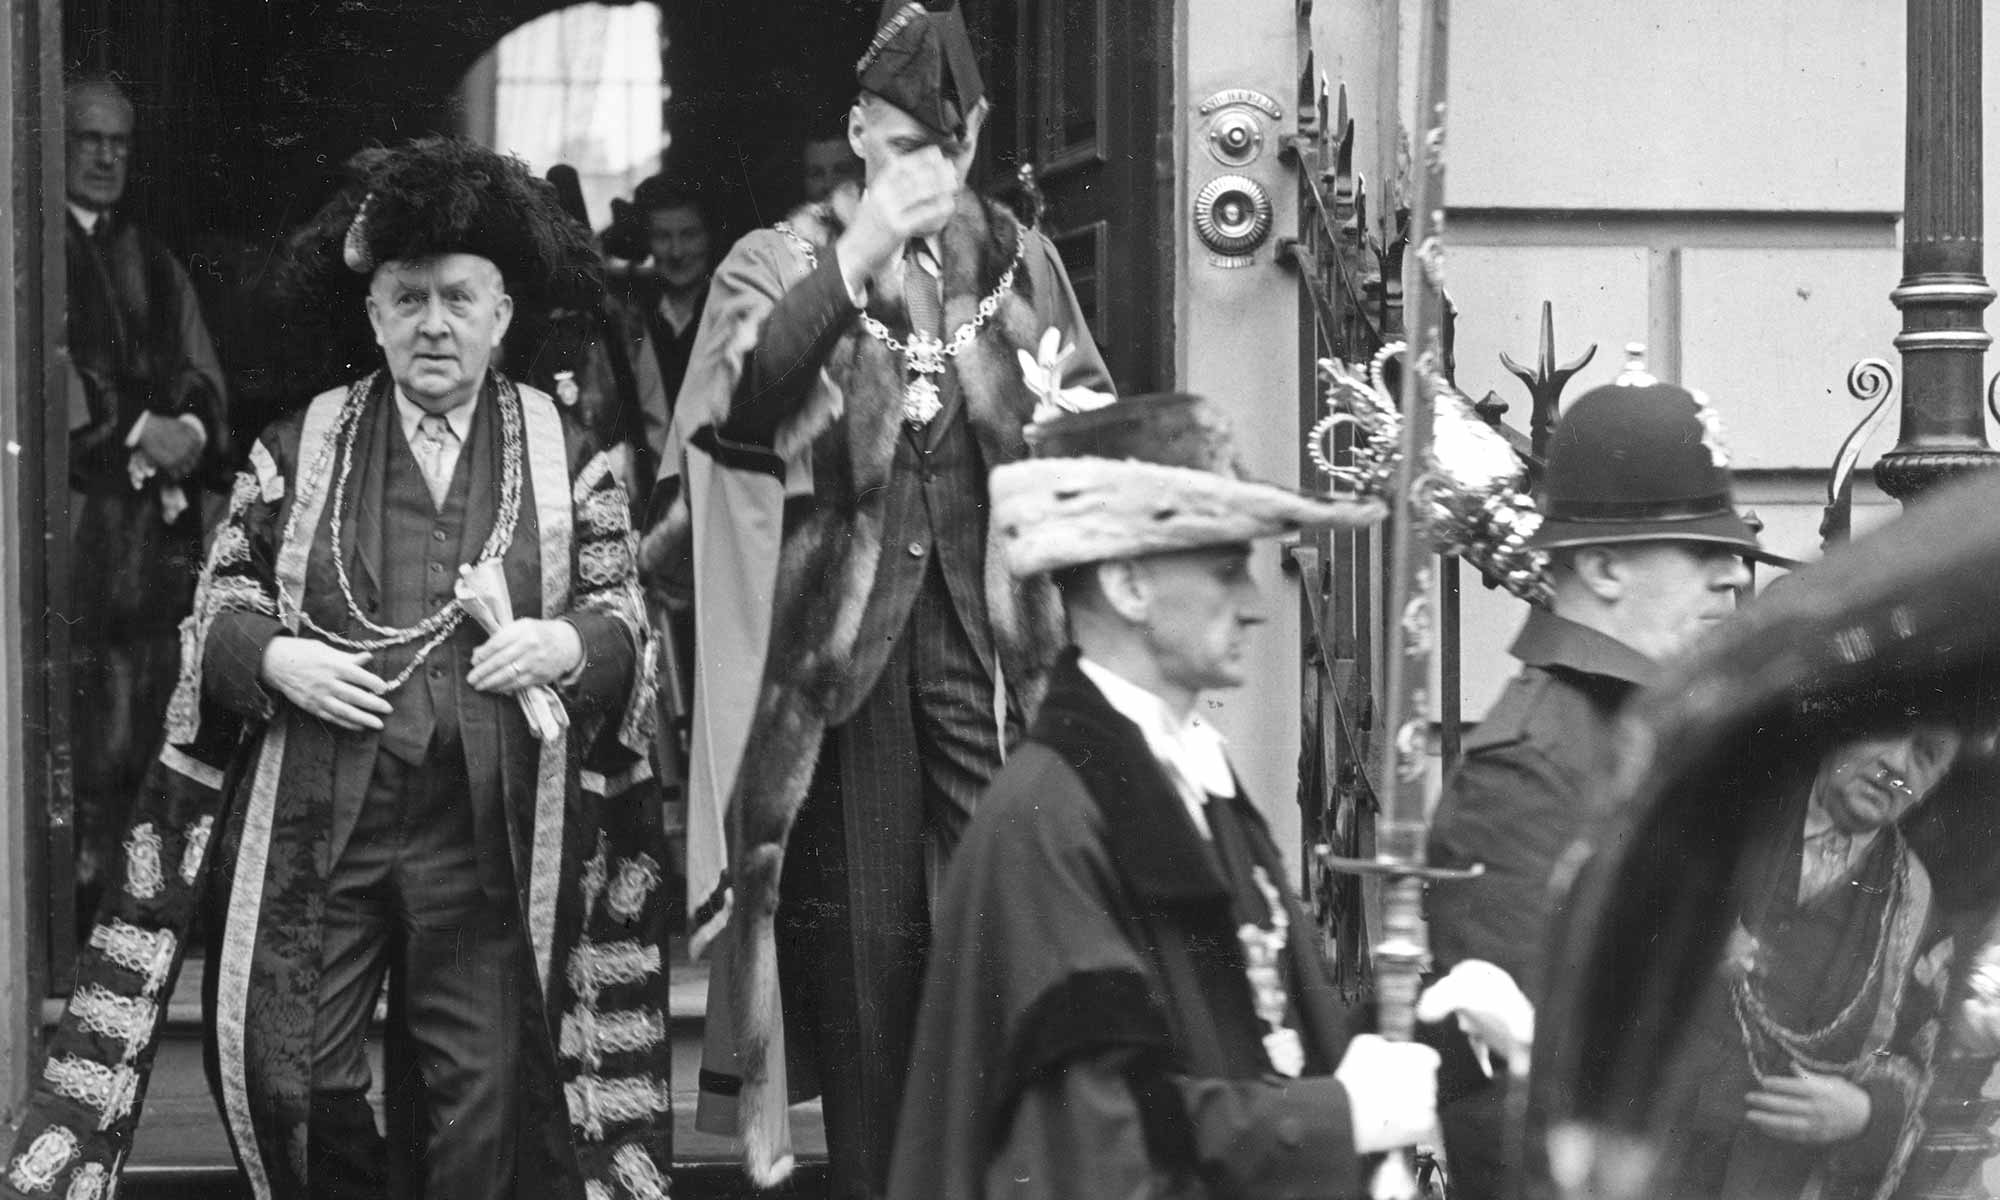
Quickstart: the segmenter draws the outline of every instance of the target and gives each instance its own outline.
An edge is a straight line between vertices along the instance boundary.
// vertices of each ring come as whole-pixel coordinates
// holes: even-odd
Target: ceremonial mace
[[[1433,585],[1430,486],[1435,398],[1446,384],[1443,331],[1445,304],[1442,264],[1443,200],[1449,0],[1421,0],[1419,31],[1416,168],[1410,235],[1417,267],[1404,301],[1411,344],[1401,377],[1400,453],[1388,499],[1391,506],[1387,534],[1390,552],[1385,697],[1389,736],[1383,740],[1375,856],[1369,859],[1329,859],[1336,869],[1383,877],[1383,936],[1373,949],[1379,1034],[1392,1041],[1413,1040],[1418,993],[1429,956],[1421,909],[1426,880],[1467,878],[1478,871],[1444,871],[1427,866],[1427,774],[1429,758],[1429,682],[1436,627],[1431,595]],[[1373,1200],[1413,1200],[1420,1192],[1411,1152],[1387,1155],[1370,1184]]]

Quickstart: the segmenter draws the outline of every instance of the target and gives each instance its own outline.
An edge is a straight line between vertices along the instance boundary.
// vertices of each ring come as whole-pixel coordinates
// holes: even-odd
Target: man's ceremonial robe
[[[870,695],[897,640],[910,638],[912,608],[928,570],[941,570],[951,606],[993,688],[995,766],[1006,724],[1017,730],[1062,637],[1059,599],[1048,581],[1011,579],[989,539],[984,474],[1027,453],[1023,431],[1037,404],[1019,363],[1054,328],[1073,351],[1062,367],[1063,384],[1109,390],[1109,380],[1052,243],[966,190],[939,241],[945,337],[972,320],[1012,264],[1016,274],[979,331],[941,376],[942,410],[914,433],[905,424],[902,358],[866,331],[847,293],[833,247],[840,232],[823,206],[801,209],[783,226],[746,235],[715,271],[655,495],[681,498],[648,536],[647,562],[655,580],[692,571],[697,659],[689,785],[689,905],[697,953],[732,919],[716,958],[703,1077],[707,1128],[743,1133],[751,1173],[766,1182],[788,1169],[784,1103],[817,1092],[821,1081],[787,1074],[785,1037],[805,1034],[777,994],[776,909],[787,842],[823,752]],[[881,886],[883,876],[923,877],[923,849],[892,848],[868,832],[881,813],[905,802],[858,769],[839,771],[847,847],[866,846],[876,871],[847,871],[845,905],[855,929],[922,931],[927,900]],[[820,1022],[846,1020],[900,1043],[908,1030],[890,1028],[915,1006],[913,964],[867,961],[855,950],[859,994],[815,996]],[[766,445],[730,438],[730,419],[752,402],[786,410]],[[906,337],[910,318],[899,297],[871,295],[867,314]],[[921,747],[903,742],[845,756],[846,763],[913,760]]]
[[[1311,920],[1290,892],[1281,855],[1246,796],[1208,800],[1212,839],[1204,837],[1136,725],[1115,710],[1070,655],[1059,662],[1032,730],[987,793],[946,875],[891,1179],[891,1200],[1132,1196],[1331,1197],[1358,1194],[1360,1183],[1346,1089],[1328,1073],[1344,1051],[1348,1031]],[[1239,924],[1268,905],[1249,877],[1259,867],[1277,889],[1291,929],[1283,970],[1291,1001],[1289,1023],[1305,1043],[1305,1073],[1289,1080],[1273,1072],[1238,936]]]
[[[89,233],[72,214],[66,222],[70,372],[69,435],[71,495],[70,590],[61,617],[69,630],[74,705],[76,832],[85,875],[105,869],[133,798],[159,745],[161,724],[177,676],[175,629],[189,611],[203,548],[203,485],[227,477],[215,469],[232,461],[225,379],[186,270],[157,238],[113,212],[104,212]],[[175,482],[158,473],[134,483],[130,438],[139,421],[198,420],[207,441],[191,478]]]
[[[1914,978],[1920,956],[1933,938],[1930,876],[1893,828],[1880,830],[1846,875],[1810,898],[1799,895],[1805,852],[1803,805],[1796,799],[1778,807],[1781,835],[1755,853],[1737,886],[1743,901],[1739,952],[1704,998],[1676,1062],[1675,1115],[1664,1132],[1666,1172],[1659,1194],[1679,1200],[1796,1200],[1807,1195],[1832,1200],[1885,1200],[1894,1195],[1924,1130],[1923,1105],[1930,1088],[1936,998]],[[1743,970],[1750,970],[1755,994],[1771,1018],[1796,1033],[1815,1033],[1811,1054],[1848,1068],[1837,1072],[1869,1095],[1868,1124],[1850,1140],[1825,1147],[1788,1142],[1762,1134],[1744,1121],[1744,1097],[1759,1085],[1728,985]],[[1761,1072],[1785,1074],[1799,1065],[1766,1047],[1756,1057]]]
[[[198,901],[210,903],[205,1010],[211,1034],[209,1066],[239,1163],[259,1199],[303,1195],[320,934],[317,918],[339,812],[356,806],[375,754],[374,735],[341,732],[297,710],[259,682],[263,646],[275,635],[301,633],[300,608],[321,626],[359,637],[332,566],[337,551],[359,596],[381,559],[381,472],[365,469],[396,419],[386,378],[320,395],[303,413],[271,426],[254,447],[210,554],[184,634],[183,668],[166,738],[125,840],[122,886],[109,897],[78,965],[76,985],[8,1166],[7,1184],[24,1195],[82,1195],[74,1181],[113,1178],[131,1142],[158,1026]],[[523,1065],[519,1179],[549,1195],[663,1196],[671,1154],[665,891],[656,793],[646,761],[655,688],[627,500],[605,460],[541,392],[518,389],[524,444],[521,513],[504,563],[515,616],[568,616],[584,639],[586,667],[564,694],[573,719],[566,735],[535,742],[512,696],[460,709],[474,811],[504,818],[479,834],[486,852],[509,854],[539,987],[522,989]],[[470,562],[494,525],[501,473],[500,403],[513,385],[489,379],[465,456],[472,477],[461,558]],[[334,426],[351,395],[361,399],[351,487],[338,489]],[[337,548],[330,535],[336,510],[343,526]]]

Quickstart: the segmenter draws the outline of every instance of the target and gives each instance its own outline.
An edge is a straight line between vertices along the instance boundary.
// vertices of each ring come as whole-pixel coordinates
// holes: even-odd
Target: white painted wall
[[[1901,319],[1887,297],[1900,275],[1904,85],[1903,5],[1871,0],[1701,0],[1669,6],[1546,0],[1532,5],[1454,5],[1451,84],[1449,281],[1459,311],[1459,383],[1475,396],[1496,389],[1525,425],[1526,392],[1499,367],[1498,352],[1532,361],[1542,299],[1554,302],[1559,359],[1598,343],[1597,359],[1570,384],[1567,399],[1611,379],[1625,341],[1647,341],[1656,372],[1708,392],[1722,413],[1736,461],[1739,501],[1766,521],[1765,542],[1793,556],[1814,557],[1825,473],[1837,446],[1865,410],[1844,389],[1848,366],[1868,354],[1897,362],[1892,343]],[[1476,719],[1515,668],[1505,651],[1524,609],[1493,592],[1466,595],[1465,713]],[[2000,21],[1986,27],[1986,160],[2000,163]],[[1855,527],[1865,532],[1892,517],[1896,507],[1864,485]],[[1895,442],[1894,415],[1864,448],[1864,466]],[[2000,180],[1986,195],[1988,231],[2000,230]],[[1373,12],[1374,0],[1355,0],[1326,15],[1336,21],[1347,7]]]
[[[1178,360],[1173,371],[1180,389],[1208,395],[1230,415],[1244,466],[1253,476],[1295,484],[1298,476],[1297,394],[1298,320],[1295,279],[1275,258],[1275,235],[1243,267],[1214,267],[1192,231],[1192,200],[1204,183],[1231,170],[1213,160],[1200,143],[1206,128],[1196,110],[1204,98],[1228,88],[1253,88],[1284,106],[1281,121],[1268,126],[1262,158],[1239,172],[1262,182],[1276,204],[1274,235],[1296,228],[1294,175],[1278,161],[1278,139],[1295,118],[1295,31],[1291,0],[1223,4],[1190,0],[1180,5],[1177,43],[1182,67],[1173,95],[1179,111],[1176,200]],[[1296,800],[1299,740],[1300,638],[1297,583],[1279,570],[1279,551],[1270,545],[1259,547],[1256,565],[1272,618],[1257,636],[1258,666],[1250,686],[1212,697],[1213,717],[1229,740],[1231,758],[1292,861],[1296,861],[1299,823]]]
[[[1459,3],[1452,7],[1451,201],[1456,205],[1685,210],[1893,210],[1901,208],[1903,4],[1880,0],[1679,0],[1675,4],[1562,0],[1525,4]]]
[[[1767,522],[1766,542],[1792,555],[1814,555],[1825,471],[1836,446],[1864,410],[1844,390],[1849,364],[1871,354],[1891,360],[1899,316],[1886,297],[1898,281],[1903,139],[1903,5],[1882,0],[1693,0],[1673,5],[1541,0],[1534,4],[1455,4],[1451,46],[1448,277],[1457,308],[1459,384],[1475,396],[1497,390],[1525,428],[1526,392],[1498,363],[1501,351],[1532,364],[1542,300],[1553,301],[1559,359],[1597,343],[1597,359],[1572,382],[1568,397],[1611,380],[1627,341],[1648,342],[1655,371],[1708,392],[1722,411],[1737,461],[1739,501]],[[1179,18],[1179,385],[1215,396],[1234,413],[1253,470],[1283,480],[1295,477],[1295,306],[1292,277],[1268,260],[1229,273],[1207,268],[1186,224],[1193,191],[1219,170],[1199,147],[1194,105],[1220,87],[1255,86],[1282,102],[1290,129],[1296,89],[1294,0],[1181,0]],[[1356,160],[1378,220],[1397,195],[1400,131],[1408,122],[1416,0],[1317,0],[1310,21],[1318,68],[1331,83],[1346,82],[1359,133]],[[1226,700],[1219,716],[1261,802],[1283,829],[1293,830],[1298,672],[1293,581],[1270,577],[1278,618],[1262,638],[1260,684]],[[1476,720],[1515,668],[1505,652],[1525,609],[1471,580],[1465,593],[1465,714]],[[2000,20],[1986,22],[1987,162],[2000,164]],[[1269,156],[1251,173],[1274,183],[1280,232],[1291,228],[1290,175]],[[1896,507],[1863,483],[1855,527],[1865,532],[1892,517]],[[1986,195],[1988,237],[2000,237],[2000,178]],[[1864,449],[1864,465],[1894,443],[1894,419]]]

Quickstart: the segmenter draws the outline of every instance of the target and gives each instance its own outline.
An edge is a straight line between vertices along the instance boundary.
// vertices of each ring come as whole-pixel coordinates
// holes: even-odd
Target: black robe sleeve
[[[1073,772],[1030,743],[982,801],[982,812],[956,854],[935,927],[933,956],[897,1141],[890,1197],[1077,1197],[1173,1195],[1204,1184],[1218,1195],[1331,1196],[1353,1193],[1359,1173],[1345,1088],[1330,1076],[1293,1080],[1204,1078],[1176,1070],[1163,1014],[1148,998],[1161,984],[1136,943],[1104,841],[1101,819]]]

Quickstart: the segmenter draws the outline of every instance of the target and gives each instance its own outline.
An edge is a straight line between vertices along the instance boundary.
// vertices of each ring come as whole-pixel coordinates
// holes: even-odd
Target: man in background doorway
[[[71,584],[67,612],[72,654],[76,859],[80,911],[87,917],[130,802],[158,745],[178,666],[178,625],[190,610],[202,541],[201,483],[227,455],[228,428],[225,380],[187,273],[162,242],[122,215],[134,146],[135,108],[118,83],[104,78],[79,78],[67,87],[66,240],[70,390],[67,396],[72,514]]]
[[[825,202],[841,184],[861,185],[864,166],[850,146],[845,136],[831,134],[809,139],[803,144],[801,152],[801,177],[805,203],[812,204]]]
[[[633,478],[650,483],[658,472],[675,403],[684,378],[707,297],[714,261],[714,223],[697,193],[666,175],[653,175],[639,183],[630,204],[613,200],[614,222],[606,237],[606,252],[620,258],[636,253],[642,260],[623,272],[626,283],[615,302],[634,379],[638,413],[621,415],[615,435],[633,444]],[[587,379],[596,395],[617,396],[609,378]]]
[[[697,328],[706,305],[713,264],[712,223],[695,192],[657,175],[642,183],[635,193],[635,204],[643,217],[651,256],[653,293],[642,314],[661,377],[666,411],[646,414],[647,443],[656,469],[673,407],[686,374]]]

